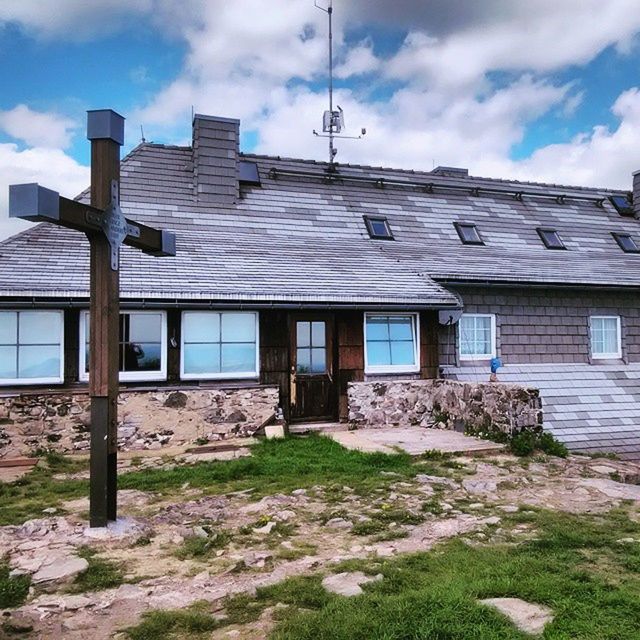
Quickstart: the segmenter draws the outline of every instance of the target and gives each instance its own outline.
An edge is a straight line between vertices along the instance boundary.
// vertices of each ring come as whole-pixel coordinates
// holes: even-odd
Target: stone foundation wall
[[[539,390],[497,383],[469,383],[440,379],[433,380],[357,382],[348,385],[349,421],[355,427],[419,426],[463,431],[469,429],[476,431],[495,429],[508,433],[514,433],[523,430],[541,430],[544,423]]]
[[[242,436],[250,436],[274,414],[279,404],[279,388],[270,386],[232,389],[195,389],[121,392],[118,401],[118,441],[120,449],[127,450],[156,448]],[[0,458],[27,455],[37,449],[51,449],[61,452],[89,451],[90,401],[87,393],[51,392],[46,394],[28,393],[0,398]]]

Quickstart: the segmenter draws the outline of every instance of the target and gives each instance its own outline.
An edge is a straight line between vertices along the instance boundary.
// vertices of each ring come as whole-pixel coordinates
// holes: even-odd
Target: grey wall
[[[566,289],[502,288],[463,287],[455,289],[462,295],[467,313],[491,313],[496,315],[497,352],[505,364],[542,363],[590,363],[589,317],[593,315],[617,315],[621,317],[623,360],[630,362],[640,362],[640,298],[639,293]],[[457,340],[457,329],[439,328],[440,365],[464,364],[456,362]]]

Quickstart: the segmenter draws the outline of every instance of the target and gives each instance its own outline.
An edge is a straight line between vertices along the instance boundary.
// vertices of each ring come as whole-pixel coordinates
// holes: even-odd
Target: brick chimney
[[[239,177],[238,173],[239,151],[239,131],[240,121],[235,119],[195,114],[193,121],[193,145],[194,181],[196,196],[199,201],[225,205],[235,204],[239,196]]]
[[[640,218],[640,170],[633,173],[633,203],[634,217]]]

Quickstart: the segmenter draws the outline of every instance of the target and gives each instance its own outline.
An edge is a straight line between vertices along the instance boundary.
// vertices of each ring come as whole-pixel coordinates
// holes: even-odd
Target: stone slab
[[[351,597],[359,595],[363,593],[361,585],[368,582],[377,581],[382,579],[382,575],[368,576],[361,572],[347,572],[331,575],[324,578],[321,585],[328,591],[347,597]]]
[[[327,433],[331,438],[345,447],[366,452],[375,452],[394,453],[399,449],[413,455],[419,455],[431,450],[435,450],[447,453],[474,454],[481,454],[497,452],[504,450],[503,445],[447,430],[429,429],[417,427],[404,428],[400,427],[393,427],[380,429],[366,429],[343,432],[333,432]]]
[[[552,621],[554,616],[552,610],[541,605],[529,603],[523,600],[516,598],[491,598],[478,601],[481,603],[496,609],[511,620],[517,628],[526,633],[535,635],[539,635],[543,633],[545,625]]]

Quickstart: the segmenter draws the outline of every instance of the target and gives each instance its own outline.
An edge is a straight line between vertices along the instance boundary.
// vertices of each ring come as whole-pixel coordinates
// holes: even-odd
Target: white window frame
[[[15,386],[45,384],[59,384],[64,382],[64,313],[62,310],[48,309],[33,309],[25,308],[23,309],[2,309],[2,311],[10,312],[18,314],[22,312],[41,312],[54,313],[60,316],[59,348],[60,360],[59,376],[55,376],[35,378],[0,378],[0,386]]]
[[[181,327],[184,328],[184,318],[186,314],[206,314],[215,313],[221,315],[225,313],[240,313],[253,314],[255,318],[255,370],[244,372],[222,372],[200,373],[186,373],[184,367],[185,339],[184,330],[181,330],[180,349],[180,378],[184,380],[221,380],[258,379],[260,375],[260,355],[259,312],[244,311],[238,310],[214,310],[209,311],[191,310],[186,310],[181,313]]]
[[[462,315],[458,324],[458,353],[461,361],[488,360],[496,357],[497,353],[496,326],[496,318],[495,314],[469,313]],[[489,318],[491,319],[490,328],[491,333],[490,338],[491,352],[487,354],[462,354],[462,338],[461,334],[462,320],[465,317],[476,317]]]
[[[376,312],[371,311],[364,314],[364,356],[365,374],[395,374],[416,373],[420,371],[420,317],[419,313],[413,312],[388,312],[384,311]],[[392,317],[397,316],[411,316],[413,321],[414,365],[369,365],[368,361],[367,344],[367,318],[378,316]]]
[[[590,316],[589,325],[589,338],[591,355],[592,359],[618,359],[622,358],[622,347],[621,324],[621,320],[620,316],[610,315],[596,315],[594,316]],[[617,351],[613,353],[595,353],[593,349],[593,320],[610,320],[612,319],[616,319],[617,341]]]
[[[121,309],[120,314],[130,314],[151,315],[149,314],[161,315],[161,367],[159,371],[129,371],[119,372],[119,381],[123,382],[150,381],[165,381],[167,378],[167,322],[166,311],[160,310],[151,310]],[[89,374],[86,370],[86,320],[89,315],[89,310],[83,310],[80,314],[79,347],[79,381],[88,382],[89,378]]]

